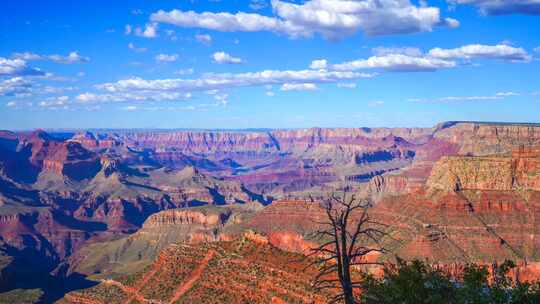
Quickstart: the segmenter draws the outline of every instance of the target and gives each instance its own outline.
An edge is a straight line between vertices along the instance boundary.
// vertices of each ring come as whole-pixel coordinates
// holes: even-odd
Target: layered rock
[[[528,148],[523,147],[512,152],[510,156],[476,157],[462,156],[454,156],[444,157],[438,161],[429,178],[427,184],[428,188],[434,190],[444,190],[448,191],[459,190],[473,190],[506,191],[520,190],[529,191],[540,191],[540,153],[538,153],[538,148]]]
[[[207,206],[182,209],[174,209],[159,212],[150,216],[136,233],[113,241],[100,242],[87,246],[71,258],[71,271],[100,277],[99,273],[131,273],[139,270],[153,261],[161,250],[172,244],[179,243],[188,243],[211,242],[230,239],[232,236],[240,234],[246,228],[239,228],[243,225],[244,219],[258,209],[254,206],[229,206],[225,207]]]

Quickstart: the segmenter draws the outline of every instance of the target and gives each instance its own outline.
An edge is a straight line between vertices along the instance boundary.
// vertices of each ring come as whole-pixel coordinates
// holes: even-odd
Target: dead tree
[[[315,259],[310,265],[318,267],[318,272],[312,285],[317,292],[326,289],[338,290],[337,294],[331,299],[330,303],[341,303],[352,304],[357,303],[353,291],[361,287],[361,282],[353,279],[351,270],[355,267],[362,267],[381,264],[375,261],[365,260],[370,253],[383,253],[387,251],[381,246],[381,239],[387,234],[382,230],[385,226],[370,219],[368,211],[372,205],[370,201],[364,200],[357,200],[353,194],[350,198],[333,196],[322,204],[326,214],[326,220],[318,223],[321,228],[313,234],[321,245],[311,249],[309,256]]]

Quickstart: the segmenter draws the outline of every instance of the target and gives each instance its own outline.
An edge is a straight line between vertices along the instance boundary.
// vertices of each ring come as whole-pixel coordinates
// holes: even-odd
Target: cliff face
[[[204,242],[213,242],[223,240],[227,240],[243,231],[242,226],[246,217],[258,210],[256,206],[205,206],[199,207],[165,210],[149,216],[138,231],[128,236],[112,241],[94,243],[84,248],[70,258],[71,271],[86,274],[100,273],[135,272],[152,262],[158,255],[161,250],[172,244],[183,243],[194,244]]]
[[[433,137],[453,143],[457,143],[460,147],[459,154],[464,155],[469,154],[481,156],[486,155],[505,153],[520,145],[526,145],[530,146],[540,144],[540,125],[524,124],[468,123],[459,123],[449,126],[442,124],[437,127]]]
[[[315,129],[288,130],[267,132],[230,132],[208,131],[194,132],[190,131],[152,132],[123,133],[119,136],[131,145],[145,147],[178,147],[184,150],[201,153],[222,152],[235,152],[258,151],[262,152],[289,151],[300,151],[318,146],[343,144],[348,145],[365,146],[365,143],[390,141],[392,137],[399,137],[409,141],[420,141],[430,134],[430,129],[395,129],[385,128],[371,129],[367,128],[349,129]]]
[[[506,189],[511,189],[516,186],[512,180],[514,172],[525,171],[534,173],[535,168],[517,168],[521,166],[536,166],[533,159],[537,153],[537,148],[530,148],[540,143],[540,125],[483,123],[450,122],[441,124],[433,128],[431,136],[428,141],[416,148],[416,154],[414,160],[410,166],[402,168],[398,171],[387,173],[373,179],[367,193],[377,200],[388,195],[399,195],[415,192],[422,188],[427,182],[437,188],[452,189],[460,181],[456,180],[456,174],[450,172],[454,170],[461,171],[464,183],[489,183],[482,186],[478,185],[482,190],[500,186]],[[521,183],[528,187],[531,179],[519,176]],[[500,169],[501,176],[494,171],[499,164],[507,170]],[[486,156],[483,160],[479,158],[469,158],[466,165],[466,156]],[[499,158],[513,154],[513,160]],[[519,148],[527,150],[517,155]],[[506,183],[500,180],[506,178]],[[441,163],[434,165],[441,159]],[[447,186],[437,185],[441,183]]]
[[[540,191],[540,153],[537,152],[537,148],[528,148],[526,152],[523,147],[521,150],[517,150],[508,156],[480,157],[455,156],[445,157],[438,161],[431,174],[426,185],[430,189],[451,191],[456,190],[477,190],[508,191],[519,190]]]
[[[428,259],[440,263],[461,263],[471,261],[488,263],[494,260],[512,259],[523,265],[525,271],[536,271],[526,266],[528,262],[537,261],[540,257],[540,238],[536,231],[538,226],[537,219],[540,214],[540,155],[538,147],[521,145],[498,155],[488,156],[444,156],[435,163],[425,186],[413,192],[384,197],[378,205],[372,210],[372,214],[377,220],[390,226],[393,234],[402,240],[390,245],[400,257]],[[498,143],[499,148],[505,146]]]

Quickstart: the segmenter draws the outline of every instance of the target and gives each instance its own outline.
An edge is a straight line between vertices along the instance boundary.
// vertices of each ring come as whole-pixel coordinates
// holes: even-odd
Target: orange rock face
[[[310,261],[303,259],[301,255],[283,251],[261,241],[261,237],[252,238],[254,234],[250,236],[227,242],[221,242],[192,245],[173,245],[163,250],[153,264],[144,271],[131,276],[113,280],[104,280],[101,284],[86,290],[69,293],[62,301],[69,303],[79,303],[83,300],[95,303],[122,303],[131,301],[157,303],[315,303],[320,304],[328,302],[328,295],[313,290],[310,284],[316,270],[308,265]]]
[[[511,156],[474,157],[460,156],[443,157],[434,168],[429,178],[426,186],[431,189],[451,191],[456,190],[475,190],[498,191],[528,190],[533,191],[540,191],[540,158],[536,152],[524,152],[520,151],[514,151]]]

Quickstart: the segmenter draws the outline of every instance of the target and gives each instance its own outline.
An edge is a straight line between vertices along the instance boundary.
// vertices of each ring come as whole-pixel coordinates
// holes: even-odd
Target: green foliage
[[[487,304],[516,304],[521,303],[525,304],[540,303],[540,283],[523,283],[514,281],[508,272],[516,266],[512,261],[506,261],[499,265],[493,264],[491,275],[487,267],[474,264],[470,264],[465,267],[461,276],[455,277],[437,268],[418,260],[408,262],[398,259],[395,265],[385,267],[383,276],[378,278],[368,274],[364,275],[361,284],[362,288],[361,303],[372,304],[394,303],[405,304]]]

